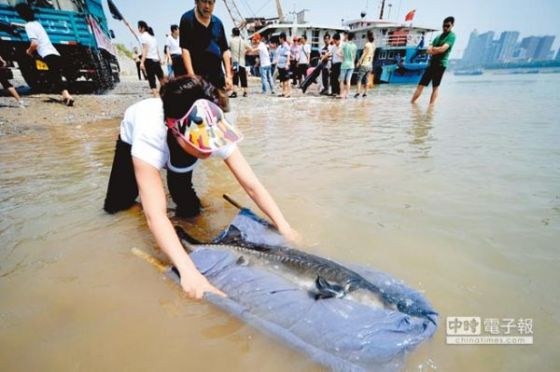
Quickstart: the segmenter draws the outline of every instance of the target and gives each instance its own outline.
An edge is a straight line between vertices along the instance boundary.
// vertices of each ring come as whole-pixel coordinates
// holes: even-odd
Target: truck
[[[116,51],[110,40],[115,37],[113,31],[108,28],[108,23],[103,8],[102,0],[30,0],[26,2],[35,10],[35,19],[43,25],[51,41],[62,57],[64,64],[65,77],[70,84],[80,79],[89,82],[96,93],[100,93],[113,88],[119,81],[120,70]],[[34,92],[48,92],[52,89],[48,67],[38,56],[32,58],[25,53],[30,43],[23,26],[25,22],[19,16],[14,6],[22,0],[0,0],[0,54],[13,68],[17,64],[26,83]]]

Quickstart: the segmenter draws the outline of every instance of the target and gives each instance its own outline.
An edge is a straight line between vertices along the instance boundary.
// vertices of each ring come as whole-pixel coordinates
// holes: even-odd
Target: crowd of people
[[[231,73],[232,85],[229,98],[237,98],[239,88],[243,97],[248,97],[248,76],[260,77],[262,94],[276,95],[278,81],[279,97],[291,97],[292,88],[301,87],[303,82],[315,68],[319,68],[321,78],[313,82],[318,84],[321,95],[332,96],[338,98],[349,98],[352,75],[357,75],[357,85],[354,97],[367,97],[368,88],[373,85],[372,67],[375,50],[374,36],[370,30],[367,34],[367,41],[360,57],[357,59],[357,47],[353,40],[354,33],[336,33],[331,37],[328,33],[323,37],[324,44],[317,59],[312,57],[312,51],[306,35],[294,36],[290,39],[282,32],[276,40],[268,40],[265,35],[255,34],[248,40],[241,36],[241,31],[237,28],[233,28],[227,49],[231,57]],[[166,42],[163,49],[164,59],[161,59],[157,51],[157,42],[150,27],[142,20],[138,24],[139,39],[142,44],[142,53],[134,47],[133,56],[137,66],[138,80],[147,79],[154,95],[157,96],[156,77],[162,82],[163,71],[156,64],[166,65],[168,78],[184,75],[186,71],[179,36],[181,32],[177,25],[171,25],[170,34],[166,35]]]

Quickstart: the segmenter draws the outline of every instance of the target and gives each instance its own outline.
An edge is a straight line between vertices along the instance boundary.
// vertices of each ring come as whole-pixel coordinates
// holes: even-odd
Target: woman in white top
[[[170,30],[171,34],[167,37],[166,42],[168,56],[171,61],[173,72],[173,76],[176,77],[181,76],[186,74],[186,72],[183,61],[182,56],[182,50],[179,44],[179,29],[178,25],[170,25]]]
[[[268,48],[266,44],[266,38],[260,36],[260,34],[255,34],[252,39],[253,43],[257,45],[257,47],[251,49],[251,53],[258,53],[259,57],[259,71],[261,79],[262,94],[266,94],[267,88],[267,84],[272,95],[275,95],[274,86],[274,82],[272,76],[272,64],[270,54]]]
[[[25,27],[26,33],[31,43],[26,52],[32,58],[36,51],[40,57],[48,65],[48,72],[50,76],[50,80],[56,89],[60,91],[63,97],[63,102],[68,106],[73,106],[74,100],[67,90],[66,83],[62,81],[63,69],[63,61],[59,53],[53,45],[50,40],[47,33],[41,24],[35,20],[34,11],[28,4],[22,3],[16,4],[16,9],[21,18],[26,21]]]
[[[307,71],[309,67],[310,60],[311,54],[311,48],[309,44],[307,44],[307,39],[305,34],[299,38],[299,42],[301,46],[301,49],[299,55],[298,68],[297,75],[298,84],[301,85],[307,74]]]
[[[161,60],[156,38],[151,27],[149,27],[145,21],[138,21],[138,30],[140,33],[140,41],[143,47],[140,68],[146,72],[147,78],[154,97],[159,97],[159,92],[156,83],[156,75],[161,86],[163,82],[164,76],[161,66]]]
[[[194,76],[182,76],[166,83],[161,90],[161,98],[146,99],[128,108],[122,121],[104,207],[109,214],[130,208],[139,194],[148,225],[158,244],[171,260],[180,273],[182,287],[189,296],[200,299],[205,292],[222,293],[209,283],[198,271],[183,248],[167,214],[167,203],[165,191],[160,175],[160,169],[167,167],[168,189],[177,206],[176,213],[180,216],[194,216],[200,212],[200,204],[192,185],[192,173],[199,160],[206,158],[212,154],[222,158],[239,183],[257,205],[272,221],[278,230],[290,241],[298,240],[298,235],[289,225],[274,200],[255,175],[235,143],[231,143],[210,153],[204,152],[194,146],[186,131],[191,121],[196,124],[203,123],[205,116],[223,118],[223,112],[216,105],[223,107],[227,101],[225,95],[201,78]],[[215,109],[210,116],[207,111],[199,110],[200,102]]]

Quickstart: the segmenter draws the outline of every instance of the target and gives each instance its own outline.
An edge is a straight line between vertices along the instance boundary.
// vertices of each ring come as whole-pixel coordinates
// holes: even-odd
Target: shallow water
[[[454,77],[449,74],[444,83],[440,100],[433,110],[427,109],[427,91],[417,107],[407,103],[414,88],[406,86],[377,86],[367,99],[342,101],[315,97],[285,99],[254,96],[233,101],[232,117],[246,136],[240,148],[266,186],[274,196],[292,225],[304,236],[311,252],[339,260],[368,265],[389,273],[422,291],[440,312],[442,323],[436,335],[407,357],[406,370],[560,370],[556,340],[560,330],[558,283],[560,223],[560,75],[486,75],[478,77]],[[119,119],[84,125],[65,124],[38,126],[19,135],[0,137],[0,364],[3,370],[152,370],[156,369],[297,371],[321,369],[298,353],[210,306],[188,300],[157,272],[129,252],[134,247],[160,256],[139,207],[110,217],[101,210],[119,124]],[[479,316],[483,318],[533,318],[534,346],[453,346],[445,344],[445,316]],[[200,238],[212,236],[228,223],[236,211],[219,197],[226,191],[247,205],[251,205],[223,164],[209,160],[196,171],[195,182],[207,208],[203,217],[182,224]]]

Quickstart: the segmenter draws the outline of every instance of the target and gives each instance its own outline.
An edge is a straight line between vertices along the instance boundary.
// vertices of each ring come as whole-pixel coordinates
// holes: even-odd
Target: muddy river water
[[[314,97],[285,99],[257,96],[235,99],[230,117],[245,134],[241,150],[295,228],[303,235],[308,251],[345,262],[360,263],[390,273],[423,292],[441,314],[442,321],[436,335],[408,356],[404,369],[414,371],[559,370],[560,299],[557,286],[560,278],[560,75],[488,75],[477,77],[447,77],[437,107],[428,110],[425,96],[417,107],[408,103],[413,88],[405,86],[377,86],[367,99],[345,101]],[[39,124],[24,132],[0,137],[0,364],[5,371],[54,370],[152,370],[305,371],[322,369],[303,356],[210,305],[189,300],[158,272],[130,253],[133,246],[161,257],[139,207],[110,217],[101,211],[120,119],[84,124]],[[210,237],[224,227],[237,212],[220,197],[225,192],[252,206],[223,163],[211,159],[195,170],[195,184],[206,208],[203,216],[193,221],[178,221],[198,237]],[[474,316],[484,319],[532,319],[534,345],[446,345],[445,317]]]

